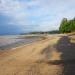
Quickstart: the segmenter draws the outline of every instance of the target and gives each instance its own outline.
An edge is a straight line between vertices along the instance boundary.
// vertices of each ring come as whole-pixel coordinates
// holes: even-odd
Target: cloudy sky
[[[34,31],[45,31],[54,30],[59,28],[60,22],[62,19],[62,18],[66,17],[66,18],[70,19],[74,17],[75,17],[75,0],[0,0],[0,34],[5,34],[10,33],[8,34],[15,33],[27,32]]]

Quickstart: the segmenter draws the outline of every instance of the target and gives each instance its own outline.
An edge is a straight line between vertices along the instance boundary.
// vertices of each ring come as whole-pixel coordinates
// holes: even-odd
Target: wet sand
[[[38,40],[42,39],[42,36],[31,36],[27,35],[29,36],[23,35],[25,36],[19,35],[13,35],[9,36],[0,36],[0,49],[4,50],[13,48],[14,47],[23,46],[21,45],[29,44]]]

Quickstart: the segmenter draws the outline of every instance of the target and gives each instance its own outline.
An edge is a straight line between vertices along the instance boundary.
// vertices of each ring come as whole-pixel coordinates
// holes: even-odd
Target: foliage
[[[61,33],[65,33],[74,32],[75,30],[75,18],[71,20],[67,20],[67,18],[63,18],[63,20],[62,20],[60,25],[59,30]]]
[[[58,30],[54,30],[52,31],[48,31],[42,32],[44,31],[36,32],[32,32],[29,34],[56,34],[60,32]]]

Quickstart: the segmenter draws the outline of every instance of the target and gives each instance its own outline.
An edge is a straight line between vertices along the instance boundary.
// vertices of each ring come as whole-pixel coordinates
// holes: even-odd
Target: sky
[[[24,33],[35,31],[48,31],[55,30],[59,29],[60,23],[62,19],[66,17],[66,18],[71,19],[75,17],[75,0],[0,0],[0,34],[12,34],[12,33],[14,34],[23,32]]]

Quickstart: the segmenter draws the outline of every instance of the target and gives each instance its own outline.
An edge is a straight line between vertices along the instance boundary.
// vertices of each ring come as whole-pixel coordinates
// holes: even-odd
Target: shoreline
[[[2,46],[0,46],[0,50],[10,49],[13,48],[25,45],[30,44],[34,42],[40,41],[41,40],[45,38],[42,36],[37,36],[39,37],[35,36],[37,37],[33,36],[19,36],[21,37],[17,37],[13,39],[19,39],[23,40],[21,39],[25,40],[29,40],[27,41],[23,42],[25,41],[20,41],[13,43]],[[9,38],[8,35],[7,37]],[[5,38],[5,37],[4,36],[4,38]],[[11,40],[11,39],[10,38],[10,40]]]

